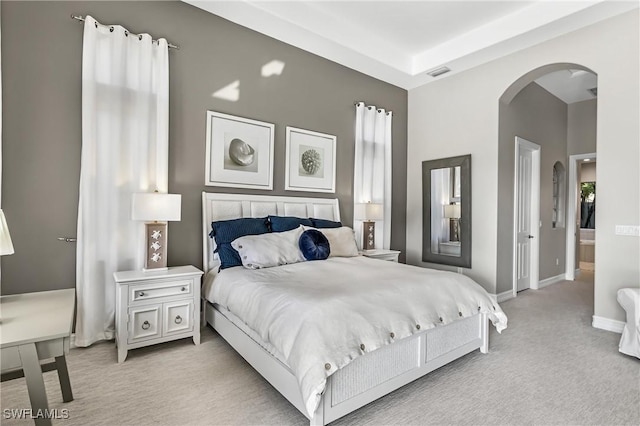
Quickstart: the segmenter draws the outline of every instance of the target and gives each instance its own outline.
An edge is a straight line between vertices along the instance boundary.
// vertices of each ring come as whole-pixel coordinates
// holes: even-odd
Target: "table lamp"
[[[362,246],[363,250],[371,250],[375,248],[375,220],[383,220],[383,205],[380,203],[373,203],[369,202],[367,203],[356,203],[354,207],[355,210],[354,215],[356,220],[363,220],[363,244]]]
[[[0,208],[0,256],[5,255],[10,255],[14,253],[14,249],[12,243],[12,242],[7,224],[3,211]]]
[[[450,235],[449,241],[460,241],[459,228],[459,220],[461,216],[461,206],[458,204],[450,204],[448,205],[444,205],[444,217],[449,219],[449,226],[450,230],[449,237]]]
[[[145,259],[143,271],[154,271],[167,269],[167,245],[168,241],[167,230],[167,221],[181,221],[181,194],[167,194],[156,191],[153,193],[134,193],[132,197],[132,203],[131,216],[132,220],[146,221],[145,226]]]

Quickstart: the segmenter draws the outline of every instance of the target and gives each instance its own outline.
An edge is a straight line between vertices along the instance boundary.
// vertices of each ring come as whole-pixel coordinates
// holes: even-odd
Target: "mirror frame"
[[[472,262],[471,256],[472,252],[471,223],[472,214],[471,185],[471,154],[467,155],[426,161],[422,162],[423,208],[423,230],[422,261],[425,262],[471,268]],[[431,171],[435,169],[449,168],[460,166],[460,176],[461,216],[460,220],[461,248],[460,257],[433,253],[431,249]]]

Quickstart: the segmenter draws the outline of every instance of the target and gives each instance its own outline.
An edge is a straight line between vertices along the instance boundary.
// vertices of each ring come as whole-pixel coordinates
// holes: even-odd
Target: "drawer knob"
[[[145,296],[145,294],[142,290],[141,292],[140,290],[139,295],[141,297]]]
[[[182,323],[183,320],[180,315],[177,315],[175,319],[175,323],[178,324]]]
[[[144,321],[141,327],[142,327],[143,330],[145,330],[149,329],[151,325],[150,324],[148,321]]]
[[[182,287],[181,290],[182,292],[183,290],[183,292],[187,290],[187,288],[186,287]]]

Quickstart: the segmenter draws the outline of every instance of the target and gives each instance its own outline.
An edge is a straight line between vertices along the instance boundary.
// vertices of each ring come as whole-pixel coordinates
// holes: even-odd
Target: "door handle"
[[[528,239],[532,239],[535,237],[531,235],[528,235],[527,237]]]
[[[57,240],[63,242],[76,242],[77,240],[76,238],[72,237],[57,237]]]

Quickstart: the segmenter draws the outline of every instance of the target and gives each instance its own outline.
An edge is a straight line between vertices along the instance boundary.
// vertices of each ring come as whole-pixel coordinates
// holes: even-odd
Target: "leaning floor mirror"
[[[427,161],[422,162],[423,206],[423,239],[422,260],[426,262],[471,268],[471,155],[460,156]]]

